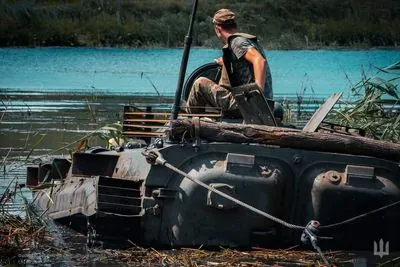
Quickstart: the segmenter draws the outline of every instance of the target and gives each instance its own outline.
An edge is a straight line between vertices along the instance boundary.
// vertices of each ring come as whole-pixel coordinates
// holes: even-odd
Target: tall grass
[[[356,84],[351,90],[354,101],[349,103],[335,113],[330,119],[331,119],[343,125],[363,129],[366,131],[367,135],[373,138],[381,140],[386,140],[396,142],[400,142],[400,100],[399,96],[400,66],[400,62],[396,63],[383,69],[377,68],[377,75],[373,77],[368,77],[364,75],[361,81]]]

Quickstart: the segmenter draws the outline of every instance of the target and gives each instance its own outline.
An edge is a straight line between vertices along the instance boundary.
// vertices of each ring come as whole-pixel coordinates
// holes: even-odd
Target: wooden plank
[[[165,132],[150,132],[134,131],[123,131],[123,135],[127,135],[140,136],[144,137],[153,136],[164,136],[165,134]]]
[[[183,113],[179,113],[178,116],[187,117],[221,117],[221,114],[219,113],[211,113],[193,114]],[[164,116],[171,116],[171,113],[157,112],[125,112],[124,115],[147,115]]]
[[[154,122],[165,123],[171,121],[168,119],[147,119],[142,118],[138,119],[124,119],[124,122]]]
[[[154,129],[152,128],[162,129],[166,129],[170,128],[168,126],[154,125],[142,124],[144,125],[138,124],[123,124],[123,127],[130,128],[147,128]]]
[[[219,113],[206,113],[200,114],[192,113],[194,114],[185,113],[182,113],[178,114],[178,116],[183,117],[206,117],[219,118],[223,116]]]
[[[303,131],[310,132],[315,132],[319,126],[333,107],[337,102],[342,95],[342,92],[338,92],[340,93],[335,93],[330,96],[325,102],[325,103],[318,108],[311,118],[303,128]]]

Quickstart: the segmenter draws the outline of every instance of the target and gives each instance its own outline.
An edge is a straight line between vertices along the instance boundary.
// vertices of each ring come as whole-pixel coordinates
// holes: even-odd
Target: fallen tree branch
[[[376,140],[360,136],[346,135],[335,133],[307,132],[290,128],[275,127],[260,125],[255,125],[231,123],[224,123],[202,120],[200,120],[199,137],[204,140],[220,142],[247,143],[256,143],[290,148],[328,152],[371,156],[399,162],[400,158],[400,144],[384,141]],[[171,121],[169,132],[170,138],[174,140],[181,140],[182,138],[191,139],[195,138],[195,131],[193,122],[189,119],[179,119]]]

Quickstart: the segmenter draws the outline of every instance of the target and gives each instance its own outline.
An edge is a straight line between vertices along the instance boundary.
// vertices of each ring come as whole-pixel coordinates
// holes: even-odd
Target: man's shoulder
[[[244,33],[235,33],[229,37],[229,42],[231,46],[232,47],[245,48],[249,48],[255,46],[255,43],[257,43],[257,38],[253,35],[248,34]]]
[[[258,38],[254,35],[253,35],[246,33],[240,32],[238,32],[231,35],[232,38],[239,37],[243,37],[247,39],[252,39],[256,40]]]
[[[246,49],[254,46],[254,42],[247,38],[242,36],[237,36],[233,38],[232,38],[230,42],[230,45],[232,48],[233,49],[237,48]]]
[[[232,48],[233,47],[240,47],[244,45],[242,44],[245,44],[250,43],[248,39],[244,37],[240,36],[235,36],[237,37],[232,38],[230,42]]]

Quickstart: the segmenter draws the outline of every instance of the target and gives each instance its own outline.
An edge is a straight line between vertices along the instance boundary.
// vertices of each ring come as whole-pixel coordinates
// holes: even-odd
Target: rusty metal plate
[[[98,153],[94,154],[90,153],[82,153],[78,152],[73,154],[72,175],[91,176],[95,176],[99,175],[111,177],[114,171],[114,169],[118,160],[119,156],[118,154],[102,154]]]
[[[39,183],[38,172],[39,174],[39,167],[37,166],[28,166],[27,168],[27,172],[26,185],[29,187],[33,187],[38,185]]]
[[[303,131],[310,132],[315,132],[319,126],[333,107],[337,102],[342,95],[342,92],[338,92],[340,93],[335,93],[330,96],[325,102],[322,106],[320,106],[310,119],[305,126],[304,125]]]

